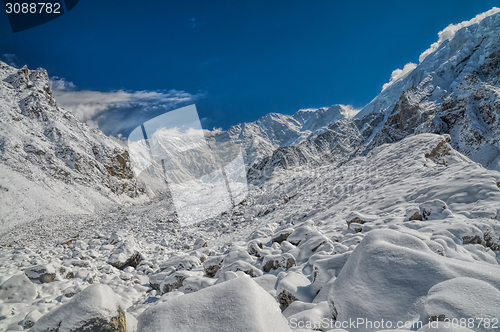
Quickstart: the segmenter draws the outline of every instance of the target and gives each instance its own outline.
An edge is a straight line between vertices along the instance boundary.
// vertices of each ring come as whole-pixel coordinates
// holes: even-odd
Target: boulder
[[[35,310],[32,311],[28,313],[23,321],[23,328],[25,329],[29,329],[34,326],[35,323],[39,320],[42,315],[39,311]]]
[[[0,300],[6,303],[18,303],[29,302],[36,298],[37,294],[37,289],[35,285],[24,275],[15,275],[10,278],[0,285]]]
[[[26,276],[32,281],[42,283],[49,283],[54,281],[56,277],[56,273],[55,269],[52,265],[48,264],[44,265],[39,265],[27,268],[25,271]]]
[[[95,284],[88,287],[79,293],[73,296],[73,298],[65,304],[54,309],[43,316],[36,322],[30,330],[30,332],[64,332],[68,331],[75,332],[127,332],[126,321],[126,316],[121,300],[113,291],[109,286],[102,284]]]
[[[181,332],[204,331],[232,332],[236,331],[255,332],[291,332],[291,331],[276,302],[269,294],[250,278],[244,277],[233,279],[193,293],[174,298],[164,303],[154,305],[141,314],[138,319],[138,332]]]
[[[115,249],[111,253],[109,257],[107,263],[119,269],[123,269],[130,266],[135,268],[140,262],[142,260],[142,256],[136,248],[135,242],[131,241],[125,241],[117,245]]]
[[[276,290],[278,295],[278,300],[284,310],[294,301],[298,300],[306,302],[311,302],[315,296],[311,292],[311,284],[308,278],[303,275],[303,274],[295,272],[289,272],[283,279],[279,280]]]
[[[427,313],[431,320],[458,319],[476,320],[476,318],[480,318],[491,321],[500,318],[500,291],[488,283],[480,280],[464,277],[459,277],[436,284],[430,289],[424,305]],[[475,330],[480,331],[491,331],[491,326],[488,328],[483,325],[474,324]],[[477,319],[476,323],[480,323]]]
[[[455,278],[465,276],[486,282],[496,289],[500,288],[500,270],[498,265],[472,261],[468,262],[439,255],[432,251],[425,242],[413,235],[389,229],[371,230],[348,258],[340,273],[333,283],[328,299],[331,306],[333,315],[340,321],[361,318],[373,321],[387,320],[396,321],[413,321],[418,320],[425,322],[429,319],[424,307],[424,301],[433,286],[444,281]],[[372,329],[365,329],[362,331],[372,331]],[[454,303],[447,303],[453,307]]]

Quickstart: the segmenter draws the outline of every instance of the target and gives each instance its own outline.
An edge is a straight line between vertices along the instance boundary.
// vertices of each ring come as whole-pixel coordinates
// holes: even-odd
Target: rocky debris
[[[103,332],[127,332],[126,319],[121,300],[112,290],[109,286],[102,284],[96,284],[90,286],[73,297],[69,302],[51,311],[39,319],[30,330],[30,332],[44,332],[48,331],[61,332],[65,331],[84,332],[88,331]]]
[[[41,283],[48,283],[53,282],[56,278],[56,272],[55,268],[51,265],[49,264],[45,264],[47,265],[39,265],[27,268],[25,271],[25,275],[32,281],[38,282]]]
[[[351,317],[366,317],[366,319],[387,319],[391,317],[400,316],[404,320],[408,320],[416,315],[424,322],[427,316],[421,299],[426,297],[432,287],[437,284],[463,275],[467,275],[500,288],[500,276],[493,271],[498,271],[498,264],[487,264],[480,262],[470,261],[463,265],[463,261],[438,255],[429,249],[428,245],[416,236],[389,229],[380,229],[369,232],[363,240],[350,255],[332,286],[329,298],[330,303],[334,304],[336,319],[342,321]],[[453,245],[451,240],[448,245]]]
[[[174,298],[166,302],[152,306],[139,316],[138,332],[189,332],[197,330],[202,331],[247,331],[252,332],[273,331],[291,331],[276,302],[266,291],[249,278],[241,277],[224,282],[202,290],[192,294],[188,294]]]
[[[37,294],[37,289],[35,285],[24,275],[15,275],[11,277],[4,282],[0,286],[0,300],[6,303],[13,303],[27,302],[31,301],[36,298]]]
[[[135,241],[131,240],[126,240],[116,245],[115,249],[111,253],[107,261],[111,265],[119,269],[123,269],[129,266],[136,268],[142,259],[141,255],[137,248]]]

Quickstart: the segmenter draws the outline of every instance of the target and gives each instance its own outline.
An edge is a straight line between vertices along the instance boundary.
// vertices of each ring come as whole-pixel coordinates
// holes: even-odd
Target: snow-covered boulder
[[[328,303],[324,301],[314,305],[312,308],[301,311],[288,317],[287,317],[290,327],[296,329],[297,327],[301,327],[307,329],[317,331],[330,331],[333,326],[334,326],[332,317]]]
[[[480,280],[463,277],[459,277],[439,283],[431,288],[425,301],[425,309],[432,320],[457,319],[459,320],[464,318],[467,320],[471,319],[478,323],[475,318],[480,318],[491,321],[500,318],[500,291],[488,283]],[[491,331],[491,325],[488,329],[483,325],[480,326],[476,324],[474,326],[477,331]]]
[[[38,282],[41,283],[49,283],[54,281],[56,277],[56,272],[54,267],[50,264],[45,264],[47,265],[39,265],[27,268],[25,271],[26,276],[32,281]]]
[[[496,264],[490,264],[482,262],[466,261],[441,256],[433,252],[425,242],[415,236],[389,229],[371,230],[352,253],[334,282],[329,298],[332,310],[337,320],[342,321],[359,318],[375,321],[380,319],[395,321],[428,321],[428,316],[424,306],[424,302],[430,289],[435,285],[447,280],[459,277],[467,277],[481,280],[489,284],[493,288],[500,289],[500,267]],[[457,310],[461,307],[453,309],[455,305],[453,301],[449,301],[450,311]],[[371,331],[369,328],[362,331]]]
[[[186,255],[187,256],[177,256],[170,259],[160,264],[160,270],[164,270],[170,267],[174,267],[177,270],[190,270],[196,267],[201,265],[201,263],[200,259],[194,256],[190,256]]]
[[[140,262],[142,258],[140,253],[137,248],[136,242],[127,240],[120,243],[111,253],[109,257],[107,263],[119,269],[123,269],[129,266],[136,267]]]
[[[314,297],[311,291],[311,283],[307,277],[300,273],[291,271],[283,279],[279,280],[276,290],[278,295],[277,297],[279,302],[285,310],[292,302],[298,300],[306,302],[311,302]]]
[[[42,316],[42,314],[37,310],[33,310],[27,314],[23,322],[23,327],[24,329],[28,329],[32,327]]]
[[[174,298],[165,303],[158,304],[148,309],[139,316],[138,332],[180,332],[207,331],[232,332],[236,331],[255,332],[272,332],[291,331],[276,302],[265,290],[249,278],[243,277],[227,281],[199,291],[195,293]]]
[[[224,259],[224,256],[214,256],[207,259],[203,262],[204,271],[207,276],[211,277],[215,276],[218,271],[220,268]]]
[[[257,277],[262,275],[263,273],[262,271],[251,264],[247,262],[241,260],[237,260],[228,265],[226,265],[219,270],[218,271],[216,275],[217,277],[222,273],[229,271],[236,272],[241,271],[253,277]]]
[[[49,331],[58,332],[96,331],[103,332],[127,332],[126,321],[126,317],[123,305],[120,298],[113,291],[109,286],[102,284],[94,284],[77,294],[67,303],[51,311],[40,318],[30,330],[30,332],[45,332]]]
[[[6,303],[18,303],[27,302],[32,300],[36,298],[37,294],[37,289],[35,285],[24,275],[15,275],[10,278],[0,285],[0,300]]]

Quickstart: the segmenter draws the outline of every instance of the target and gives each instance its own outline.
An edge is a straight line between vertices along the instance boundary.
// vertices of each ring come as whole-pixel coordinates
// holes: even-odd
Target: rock
[[[279,262],[281,255],[268,255],[264,257],[262,263],[262,267],[263,271],[267,273],[273,269],[276,269],[280,267]]]
[[[212,277],[216,275],[217,272],[220,268],[224,259],[224,256],[215,256],[207,259],[203,262],[203,265],[205,273],[208,277]]]
[[[49,283],[54,281],[56,277],[56,273],[55,269],[52,265],[48,264],[44,265],[39,265],[28,268],[25,271],[26,276],[32,281],[35,281],[41,283]]]
[[[186,255],[187,256],[180,256],[174,257],[160,264],[160,270],[164,270],[170,267],[174,267],[177,270],[190,270],[201,265],[201,260],[194,256],[190,256]]]
[[[262,275],[264,273],[263,272],[251,264],[247,262],[239,260],[221,268],[217,273],[217,276],[221,273],[228,271],[236,272],[241,271],[253,277],[257,277]]]
[[[263,246],[262,242],[260,240],[256,239],[254,239],[249,242],[247,246],[247,252],[251,255],[257,257],[261,257],[261,253]]]
[[[375,221],[377,218],[377,216],[370,215],[364,214],[357,212],[351,212],[347,217],[347,223],[348,227],[351,223],[362,224],[366,224],[364,223]]]
[[[6,303],[18,303],[29,302],[36,298],[37,294],[37,289],[35,285],[24,275],[15,275],[10,278],[0,285],[0,300]]]
[[[109,286],[102,284],[94,284],[77,294],[67,303],[52,310],[38,320],[30,330],[30,332],[61,332],[65,331],[78,332],[127,332],[126,323],[126,318],[123,305],[120,298],[115,294]]]
[[[306,329],[317,330],[319,329],[324,330],[329,329],[329,327],[334,327],[333,321],[331,318],[331,314],[328,302],[324,301],[314,305],[314,307],[299,312],[294,314],[287,317],[290,327],[295,328],[300,326]]]
[[[169,272],[162,272],[153,274],[149,276],[149,283],[152,288],[159,291],[161,290],[160,286],[164,279],[172,273],[171,271]]]
[[[62,295],[66,297],[67,298],[71,298],[78,293],[82,291],[83,287],[78,285],[77,286],[73,286],[66,288],[62,291]]]
[[[142,257],[138,250],[136,250],[136,246],[134,241],[124,241],[115,248],[111,253],[109,257],[107,263],[119,269],[123,269],[129,266],[135,267],[139,264],[142,259]]]
[[[442,322],[445,318],[451,320],[455,318],[459,320],[462,318],[469,319],[481,318],[491,320],[500,318],[500,291],[487,282],[471,278],[463,277],[459,277],[436,284],[430,289],[424,305],[425,309],[432,321],[439,317]],[[476,331],[491,331],[491,328],[475,325]]]
[[[293,302],[297,300],[307,302],[311,302],[313,299],[315,294],[311,293],[310,283],[309,279],[300,273],[294,272],[289,272],[285,277],[278,282],[276,289],[278,296],[278,300],[284,310]]]
[[[431,220],[442,219],[446,218],[447,214],[443,211],[448,209],[448,207],[446,203],[441,200],[437,199],[433,199],[435,200],[431,200],[427,201],[420,205],[420,209],[422,218],[426,220]]]
[[[405,221],[411,221],[415,220],[422,221],[423,219],[423,218],[420,212],[420,209],[416,207],[414,207],[408,209],[405,214]]]
[[[441,282],[462,276],[466,276],[486,282],[496,288],[500,288],[500,274],[498,274],[498,265],[472,261],[465,262],[460,260],[442,256],[433,252],[425,242],[415,236],[388,229],[382,229],[369,231],[366,236],[350,255],[338,276],[333,283],[328,299],[332,307],[332,312],[338,321],[360,318],[367,320],[386,320],[399,321],[413,320],[428,321],[428,316],[424,308],[424,300],[431,288]]]
[[[296,262],[294,256],[288,253],[286,253],[282,255],[268,255],[264,257],[262,263],[262,267],[264,272],[268,272],[273,269],[277,269],[281,267],[287,270],[292,267],[296,265]]]
[[[23,328],[25,329],[29,329],[34,326],[35,323],[39,320],[42,315],[39,311],[35,310],[33,310],[27,314],[23,322]]]
[[[139,316],[138,332],[181,332],[204,331],[232,332],[236,331],[255,332],[291,332],[291,331],[276,302],[268,293],[248,277],[242,277],[227,281],[199,291],[195,293],[183,295],[172,299],[167,302],[155,305],[149,308]]]
[[[288,236],[295,230],[292,228],[286,228],[276,233],[272,236],[272,240],[273,244],[275,242],[280,244],[284,241],[287,240]]]
[[[173,273],[173,274],[168,276],[161,282],[160,287],[161,294],[164,294],[180,288],[183,286],[183,281],[187,278],[192,275],[192,274],[186,271],[178,271]]]
[[[207,247],[208,244],[207,241],[202,238],[199,238],[194,242],[193,247],[194,250]]]

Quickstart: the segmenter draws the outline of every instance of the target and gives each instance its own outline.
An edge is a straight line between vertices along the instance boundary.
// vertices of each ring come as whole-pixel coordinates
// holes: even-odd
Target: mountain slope
[[[269,156],[279,147],[295,145],[306,139],[320,129],[323,128],[331,122],[340,119],[350,119],[359,111],[347,105],[334,105],[328,108],[310,109],[304,109],[300,110],[293,115],[287,115],[275,113],[271,113],[264,116],[254,122],[238,124],[219,134],[215,135],[214,139],[219,142],[232,142],[241,145],[246,154],[245,160],[247,165],[251,165]]]
[[[408,136],[421,133],[449,134],[454,148],[490,169],[500,170],[500,10],[495,8],[471,20],[449,27],[439,33],[440,40],[436,43],[420,57],[421,61],[419,65],[410,64],[398,72],[384,88],[382,92],[352,118],[338,119],[293,146],[277,148],[271,155],[252,166],[249,172],[251,180],[268,178],[274,168],[290,168],[308,164],[318,165],[320,160],[338,164],[349,160],[358,155],[365,155],[374,148],[383,144],[398,141]],[[343,143],[342,136],[351,138]],[[267,176],[261,173],[265,168]]]
[[[144,188],[135,179],[129,163],[128,152],[97,129],[92,129],[79,121],[70,113],[58,108],[51,91],[49,77],[44,69],[30,70],[26,68],[16,69],[0,61],[0,196],[0,223],[3,227],[42,216],[56,214],[93,212],[112,203],[132,201],[144,193]]]

